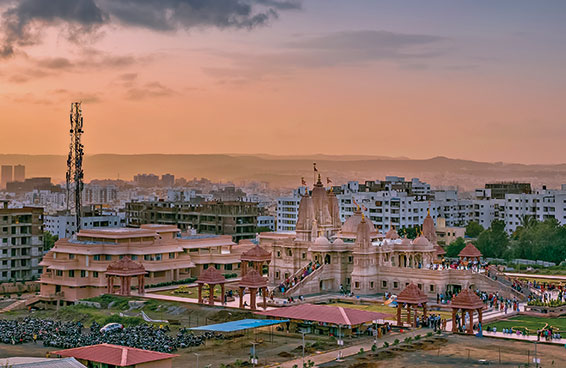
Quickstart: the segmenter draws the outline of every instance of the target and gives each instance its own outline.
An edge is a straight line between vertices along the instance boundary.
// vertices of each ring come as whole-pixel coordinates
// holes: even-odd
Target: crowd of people
[[[285,280],[278,286],[279,292],[284,293],[299,283],[305,278],[313,272],[320,267],[320,262],[311,262],[302,269],[296,275]]]
[[[428,268],[434,270],[445,270],[449,269],[462,270],[471,270],[474,272],[480,272],[486,268],[487,264],[481,264],[476,261],[461,260],[451,261],[445,259],[439,263],[434,263],[429,265]]]
[[[104,343],[126,346],[162,352],[172,352],[180,348],[202,345],[208,339],[224,339],[223,335],[208,332],[201,335],[195,335],[187,329],[183,328],[175,336],[171,335],[168,326],[155,327],[146,324],[109,331],[101,332],[101,326],[95,322],[87,329],[79,322],[67,322],[30,318],[26,318],[22,320],[0,320],[0,342],[7,344],[41,343],[45,346],[67,349]]]

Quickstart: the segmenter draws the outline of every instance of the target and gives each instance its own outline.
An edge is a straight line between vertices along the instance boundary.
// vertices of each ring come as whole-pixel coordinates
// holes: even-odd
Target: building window
[[[435,285],[431,284],[429,288],[430,292],[434,292],[435,290]]]
[[[81,270],[80,273],[80,277],[84,278],[85,276],[86,278],[86,270]]]
[[[169,254],[169,259],[174,259],[175,257],[175,253],[171,252]]]
[[[100,261],[100,255],[94,255],[93,257],[94,261]]]
[[[277,281],[280,277],[280,273],[281,272],[277,271],[275,273],[275,279],[277,279]]]
[[[229,271],[233,269],[233,265],[231,264],[225,264],[224,267],[225,270]]]
[[[350,256],[348,258],[348,263],[352,264],[351,263],[353,262],[353,258],[354,257]]]
[[[74,277],[75,275],[75,274],[74,270],[70,270],[68,271],[69,277]]]
[[[203,264],[203,270],[206,270],[207,269],[209,265],[207,264]]]
[[[419,283],[418,285],[417,285],[420,290],[424,289],[423,288],[423,285]]]
[[[63,276],[63,271],[61,270],[56,270],[56,276]]]
[[[358,289],[360,288],[360,284],[357,280],[354,284],[354,286],[357,290]]]
[[[98,278],[99,277],[99,273],[97,271],[93,271],[93,276],[94,278]]]
[[[281,253],[282,252],[278,251],[277,251],[276,255],[277,253],[277,258],[281,258]]]
[[[221,266],[220,264],[215,264],[215,268],[218,270],[220,270]]]
[[[162,254],[156,254],[155,256],[155,260],[157,261],[161,261],[162,259]]]
[[[387,288],[387,281],[386,280],[382,280],[382,288]]]
[[[137,260],[138,256],[137,258],[137,255],[132,255],[131,258],[133,260]]]
[[[144,260],[147,261],[151,260],[151,256],[149,255],[144,255]]]
[[[112,260],[112,256],[110,255],[105,255],[105,260],[107,261],[111,261]]]
[[[290,258],[292,255],[292,250],[291,249],[287,249],[287,254]]]
[[[374,282],[370,282],[370,288],[373,289],[374,287]]]
[[[302,253],[302,259],[306,259],[306,253]]]
[[[393,282],[393,287],[394,289],[398,289],[399,287],[399,283],[396,281]]]

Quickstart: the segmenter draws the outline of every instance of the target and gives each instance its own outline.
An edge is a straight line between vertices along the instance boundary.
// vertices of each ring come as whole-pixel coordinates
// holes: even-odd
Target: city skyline
[[[139,8],[127,0],[118,5],[105,1],[45,2],[30,0],[18,2],[0,1],[2,20],[0,124],[9,139],[3,143],[2,153],[65,154],[67,148],[69,103],[83,100],[86,155],[104,153],[232,153],[369,155],[418,158],[442,156],[488,162],[563,163],[564,107],[560,98],[564,92],[564,18],[566,3],[553,1],[537,4],[525,1],[464,1],[455,5],[448,1],[417,2],[357,1],[226,1],[218,6],[203,6],[195,16],[186,8],[197,4],[190,1],[147,2]]]

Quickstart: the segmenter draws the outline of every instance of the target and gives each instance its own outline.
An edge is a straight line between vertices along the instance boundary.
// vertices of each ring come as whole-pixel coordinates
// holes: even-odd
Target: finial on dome
[[[317,184],[318,184],[322,185],[321,178],[321,176],[319,172],[318,174],[318,179]]]

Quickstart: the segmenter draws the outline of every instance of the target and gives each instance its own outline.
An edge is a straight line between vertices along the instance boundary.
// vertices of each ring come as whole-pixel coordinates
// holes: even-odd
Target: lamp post
[[[305,349],[305,331],[301,331],[302,337],[302,367],[304,367]]]
[[[376,346],[377,348],[377,339],[378,335],[377,330],[377,320],[374,320],[375,327],[374,332],[374,343]]]
[[[195,356],[196,354],[196,368],[200,367],[199,366],[199,355],[201,354],[197,353],[193,353]]]
[[[338,354],[337,360],[340,361],[341,361],[342,356],[342,352],[341,347],[342,347],[344,343],[342,338],[341,329],[341,325],[338,325],[339,330],[338,334],[338,338],[337,343],[340,348]]]
[[[252,347],[253,345],[252,351],[252,355],[251,362],[253,366],[254,367],[255,367],[258,361],[256,357],[256,347],[257,342],[252,342]]]

